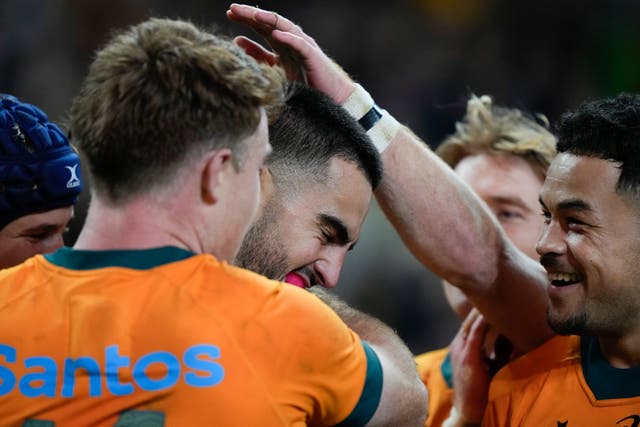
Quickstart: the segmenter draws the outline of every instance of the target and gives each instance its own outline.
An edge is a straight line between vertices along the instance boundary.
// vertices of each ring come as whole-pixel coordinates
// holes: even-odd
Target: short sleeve
[[[326,425],[359,426],[365,425],[377,409],[380,399],[383,381],[381,364],[374,350],[343,322],[334,311],[309,292],[289,285],[279,285],[276,292],[261,308],[254,321],[264,325],[257,329],[265,332],[259,337],[247,337],[245,342],[257,351],[268,346],[271,350],[266,359],[260,359],[259,369],[268,389],[273,391],[274,398],[285,411],[288,425]],[[262,342],[268,338],[270,342]]]
[[[346,419],[336,425],[339,427],[360,427],[365,426],[375,413],[380,401],[382,391],[383,377],[382,367],[379,358],[373,349],[365,341],[361,341],[365,352],[367,361],[367,367],[365,383],[359,400],[355,407]]]

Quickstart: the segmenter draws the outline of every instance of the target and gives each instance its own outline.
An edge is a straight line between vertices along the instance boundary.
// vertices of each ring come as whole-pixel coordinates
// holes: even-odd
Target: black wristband
[[[365,131],[369,131],[382,117],[382,112],[378,106],[375,103],[371,108],[363,117],[358,120],[358,123],[363,127]]]

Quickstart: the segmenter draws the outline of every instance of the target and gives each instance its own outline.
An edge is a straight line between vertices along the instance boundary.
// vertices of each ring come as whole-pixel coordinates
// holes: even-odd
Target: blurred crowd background
[[[376,101],[433,147],[454,130],[455,121],[461,117],[469,94],[492,94],[496,103],[546,115],[553,125],[563,112],[586,100],[640,89],[640,3],[636,0],[540,0],[533,2],[506,0],[421,0],[387,1],[289,0],[285,1],[260,1],[257,6],[277,11],[301,25],[323,49],[368,89]],[[112,31],[154,16],[189,19],[199,24],[213,26],[226,35],[249,34],[244,28],[226,21],[227,1],[211,0],[0,0],[0,90],[42,107],[53,120],[64,126],[65,116],[93,54]],[[415,353],[446,345],[460,324],[446,305],[439,280],[410,255],[374,203],[356,248],[348,255],[338,292],[350,303],[377,316],[394,327]],[[81,224],[87,200],[85,196],[66,240],[71,245]]]

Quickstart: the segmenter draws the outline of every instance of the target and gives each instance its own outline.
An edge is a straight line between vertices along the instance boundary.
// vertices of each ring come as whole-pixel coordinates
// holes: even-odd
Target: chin
[[[553,312],[553,311],[550,307],[547,311],[547,321],[551,329],[558,334],[563,335],[582,335],[586,330],[588,317],[586,312],[581,312],[563,316]]]

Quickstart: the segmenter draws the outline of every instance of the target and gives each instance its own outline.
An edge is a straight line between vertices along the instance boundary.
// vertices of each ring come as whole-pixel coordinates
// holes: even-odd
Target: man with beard
[[[484,95],[480,97],[473,95],[468,99],[466,116],[456,123],[456,132],[446,138],[435,151],[474,191],[489,207],[510,239],[520,250],[533,259],[537,259],[536,242],[544,224],[539,207],[538,198],[549,165],[555,155],[555,137],[548,129],[548,123],[544,117],[539,115],[537,120],[523,111],[494,104],[490,96]],[[416,356],[418,370],[429,392],[429,415],[425,426],[439,426],[449,416],[454,398],[454,391],[458,393],[456,406],[467,420],[480,421],[486,406],[489,380],[494,373],[515,355],[510,342],[489,326],[483,329],[484,336],[477,337],[483,344],[484,351],[478,356],[478,363],[471,370],[468,366],[453,370],[452,364],[460,355],[453,351],[455,345]],[[443,280],[444,292],[450,305],[462,321],[475,315],[469,314],[473,307],[467,297],[456,287]],[[463,378],[471,378],[470,371],[477,375],[476,384],[462,383]],[[473,387],[473,393],[465,392]],[[454,379],[457,391],[453,389]],[[469,395],[464,397],[461,391]]]
[[[640,413],[640,280],[640,168],[640,95],[622,94],[615,98],[588,102],[563,116],[559,126],[557,156],[550,166],[540,198],[546,225],[536,248],[549,277],[547,319],[550,326],[559,336],[511,363],[494,378],[483,425],[510,425],[531,426],[548,425],[569,426],[640,425]]]
[[[360,229],[368,210],[373,191],[380,181],[382,173],[380,157],[362,127],[339,106],[325,95],[301,84],[294,84],[278,119],[269,126],[270,142],[273,150],[261,175],[261,216],[247,233],[235,262],[239,266],[255,271],[270,278],[285,281],[306,289],[316,284],[330,289],[337,284],[345,256],[358,240]]]
[[[584,104],[574,113],[567,115],[560,126],[558,152],[548,171],[540,198],[546,220],[544,231],[537,246],[544,268],[514,247],[485,206],[454,176],[416,136],[393,120],[388,113],[377,108],[366,91],[354,83],[300,28],[282,16],[248,6],[232,5],[228,17],[258,30],[285,59],[295,52],[304,68],[308,82],[348,108],[356,120],[377,109],[385,132],[373,139],[383,153],[384,175],[376,196],[387,215],[414,254],[435,273],[459,287],[494,327],[510,339],[517,351],[528,354],[506,366],[493,380],[488,410],[483,421],[485,425],[570,425],[595,426],[623,424],[640,425],[640,391],[637,386],[640,366],[640,300],[638,296],[640,240],[640,144],[640,95],[628,95]],[[274,61],[274,55],[245,39],[239,43],[256,56]],[[464,342],[471,327],[467,327],[460,336]],[[554,337],[550,329],[565,336]]]
[[[304,85],[293,83],[289,88],[285,104],[278,112],[278,119],[269,126],[269,139],[272,150],[260,175],[261,201],[261,214],[246,234],[234,263],[239,266],[311,291],[328,305],[364,340],[375,343],[386,352],[399,355],[395,361],[402,370],[414,371],[414,364],[405,358],[410,352],[392,329],[378,320],[347,306],[337,297],[322,289],[336,287],[346,254],[356,243],[372,197],[373,191],[380,182],[382,171],[379,155],[365,131],[347,112],[324,94]],[[402,360],[409,362],[404,366],[398,364]]]
[[[151,19],[117,33],[97,52],[71,109],[70,129],[92,172],[92,199],[85,224],[74,247],[31,258],[15,268],[0,271],[0,392],[2,425],[111,426],[115,425],[182,426],[209,424],[220,426],[316,426],[335,425],[378,426],[418,426],[424,421],[426,395],[410,356],[380,336],[380,329],[352,331],[329,307],[307,292],[227,264],[233,260],[258,210],[264,162],[270,151],[266,110],[278,106],[283,98],[282,70],[261,65],[228,40],[183,20]],[[370,194],[370,186],[363,176],[362,184]]]

